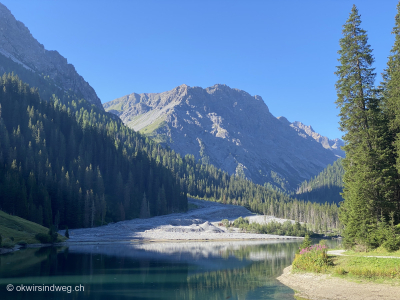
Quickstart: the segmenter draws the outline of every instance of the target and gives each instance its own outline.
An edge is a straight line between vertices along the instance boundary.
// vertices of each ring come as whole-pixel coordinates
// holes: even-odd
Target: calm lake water
[[[295,251],[302,242],[284,242],[280,241],[260,242],[232,242],[153,243],[117,243],[81,245],[72,245],[68,247],[51,247],[35,249],[27,249],[0,256],[0,299],[172,299],[293,299],[294,291],[279,283],[275,278],[281,274],[283,269],[291,264]],[[66,291],[51,291],[62,288]],[[50,291],[41,291],[41,289],[50,289]],[[29,289],[36,289],[36,291],[26,291]]]

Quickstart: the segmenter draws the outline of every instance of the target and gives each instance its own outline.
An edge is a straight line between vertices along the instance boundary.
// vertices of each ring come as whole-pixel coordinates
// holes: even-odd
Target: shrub
[[[35,238],[40,241],[39,242],[43,244],[47,244],[51,243],[51,236],[47,234],[39,233],[35,235]]]
[[[17,244],[23,247],[26,247],[28,243],[26,241],[22,240],[17,243]]]
[[[12,239],[7,238],[3,241],[2,246],[4,248],[12,248],[14,247],[14,243],[10,240]]]
[[[386,241],[383,243],[383,247],[389,252],[391,252],[399,250],[400,246],[400,241],[398,237],[393,233],[392,234],[388,234]]]
[[[0,233],[0,247],[2,247],[2,237]]]
[[[56,232],[56,227],[53,225],[51,225],[49,229],[48,235],[50,236],[50,242],[53,243],[57,241],[58,235],[57,230]]]
[[[244,219],[241,217],[237,218],[239,219],[234,220],[233,225],[235,227],[237,227],[242,229],[246,229],[249,224],[249,223],[248,219]]]
[[[327,247],[324,245],[314,245],[309,247],[301,249],[299,254],[296,254],[295,258],[292,265],[294,270],[301,271],[308,271],[320,273],[321,272],[325,272],[332,264],[331,260],[327,257]]]

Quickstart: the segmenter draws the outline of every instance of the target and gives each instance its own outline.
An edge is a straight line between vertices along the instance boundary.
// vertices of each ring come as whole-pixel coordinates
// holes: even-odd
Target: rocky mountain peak
[[[21,22],[16,20],[8,8],[0,3],[0,54],[21,65],[27,69],[40,75],[44,75],[49,76],[60,89],[71,90],[78,96],[83,98],[102,109],[101,101],[97,96],[93,88],[76,72],[75,67],[67,62],[67,59],[62,56],[56,51],[50,51],[45,49],[43,45],[38,42],[32,35],[28,28]],[[4,72],[4,70],[0,65],[0,72]]]
[[[320,135],[319,133],[315,132],[311,126],[308,126],[298,121],[293,122],[289,125],[296,130],[300,136],[304,137],[305,138],[309,136],[319,143],[326,149],[328,149],[332,151],[336,156],[341,157],[345,157],[345,152],[340,148],[345,145],[344,144],[344,143],[341,139],[337,138],[333,140],[330,139],[325,136]],[[290,121],[285,120],[288,122]]]
[[[156,140],[169,146],[183,156],[187,154],[193,154],[195,158],[213,164],[217,167],[231,174],[238,174],[259,183],[271,182],[281,187],[294,189],[298,183],[318,174],[326,165],[336,160],[336,156],[311,137],[303,138],[286,118],[277,119],[269,111],[268,107],[260,96],[252,96],[245,91],[231,88],[226,85],[218,84],[204,89],[199,87],[180,86],[166,92],[154,94],[131,94],[103,104],[105,110],[119,115],[122,121],[130,127],[152,137]]]
[[[283,116],[280,116],[276,118],[283,123],[285,125],[290,126],[291,123]]]

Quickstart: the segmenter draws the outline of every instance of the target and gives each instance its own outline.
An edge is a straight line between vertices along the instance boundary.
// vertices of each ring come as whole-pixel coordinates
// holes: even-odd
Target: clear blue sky
[[[201,0],[196,1],[152,0],[135,1],[123,0],[104,1],[98,0],[33,0],[0,0],[5,5],[10,9],[14,16],[28,27],[35,38],[49,50],[56,50],[67,59],[95,90],[103,103],[130,93],[163,92],[182,84],[205,87],[220,83],[246,91],[252,95],[261,95],[274,116],[285,116],[290,122],[299,121],[312,126],[318,132],[331,138],[340,137],[336,105],[335,76],[342,26],[347,19],[353,3],[357,5],[362,19],[362,28],[367,29],[374,55],[378,83],[394,40],[391,34],[398,0],[316,0],[312,1],[284,0],[267,1]]]

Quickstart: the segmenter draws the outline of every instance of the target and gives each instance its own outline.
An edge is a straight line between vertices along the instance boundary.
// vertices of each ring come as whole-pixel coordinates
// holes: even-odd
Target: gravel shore
[[[398,300],[400,293],[400,286],[394,286],[387,284],[381,284],[370,282],[359,283],[340,278],[333,277],[330,275],[325,274],[303,273],[291,273],[291,266],[284,269],[283,274],[276,279],[296,291],[296,296],[307,299],[314,300],[326,299],[327,300],[334,300],[338,299],[345,300]]]
[[[273,221],[283,223],[285,219],[276,218],[272,216],[263,216],[255,215],[245,208],[241,206],[227,205],[203,200],[189,199],[189,203],[196,205],[198,207],[185,213],[176,213],[144,219],[135,219],[106,225],[101,227],[70,230],[70,238],[67,243],[84,242],[103,242],[132,240],[155,241],[173,241],[224,240],[254,240],[277,239],[303,239],[299,237],[294,237],[264,234],[243,233],[236,229],[228,229],[220,225],[221,219],[227,219],[231,222],[239,217],[248,217],[251,222],[255,222],[263,224]],[[65,231],[58,231],[63,235]]]

